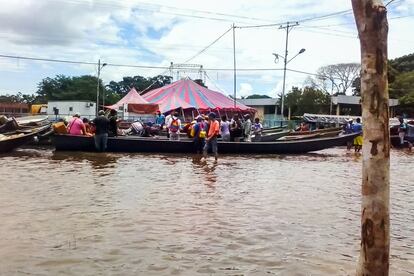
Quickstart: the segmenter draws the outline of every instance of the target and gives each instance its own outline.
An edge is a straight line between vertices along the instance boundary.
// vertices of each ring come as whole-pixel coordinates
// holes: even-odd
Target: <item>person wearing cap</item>
[[[211,148],[216,160],[218,159],[218,153],[217,138],[219,134],[220,128],[219,122],[216,119],[216,114],[212,112],[208,115],[209,121],[209,128],[207,134],[206,142],[204,146],[203,153],[204,158],[208,157],[207,156],[207,152],[209,147],[211,147]]]
[[[353,133],[359,133],[359,135],[354,138],[354,142],[355,152],[358,153],[360,152],[362,148],[363,140],[362,132],[363,130],[360,118],[357,118],[355,123],[352,125],[352,129]]]
[[[350,118],[346,120],[346,124],[344,125],[343,130],[344,134],[349,134],[353,133],[352,127],[353,123],[353,119],[351,118]],[[353,145],[353,141],[348,141],[347,144],[347,151],[350,151]]]
[[[75,113],[69,123],[67,127],[67,130],[68,134],[73,135],[86,135],[86,130],[85,125],[81,119],[80,120],[80,115],[79,113]]]
[[[160,126],[162,128],[165,123],[165,115],[161,113],[160,109],[159,111],[158,109],[156,113],[155,124]]]
[[[95,118],[92,122],[95,126],[95,134],[94,138],[95,142],[95,146],[96,150],[102,152],[106,150],[107,146],[108,135],[110,122],[108,118],[105,116],[105,112],[101,109],[98,113],[98,117]]]
[[[250,114],[247,114],[243,117],[245,118],[244,127],[244,136],[245,142],[251,142],[251,135],[252,123],[250,118]]]
[[[191,132],[193,139],[195,151],[198,155],[199,154],[203,153],[204,145],[205,145],[206,133],[206,125],[202,116],[201,117],[200,115],[196,117],[196,122],[193,126]]]

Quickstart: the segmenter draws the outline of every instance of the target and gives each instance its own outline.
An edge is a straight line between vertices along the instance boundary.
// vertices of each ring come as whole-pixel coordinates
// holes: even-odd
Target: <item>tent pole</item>
[[[236,51],[235,34],[235,25],[233,22],[233,66],[234,66],[233,70],[234,76],[234,82],[233,86],[234,92],[233,98],[234,104],[234,108],[236,108],[236,88],[237,84],[236,75]]]
[[[184,110],[185,109],[181,108],[183,119],[184,122],[185,120],[185,115]]]

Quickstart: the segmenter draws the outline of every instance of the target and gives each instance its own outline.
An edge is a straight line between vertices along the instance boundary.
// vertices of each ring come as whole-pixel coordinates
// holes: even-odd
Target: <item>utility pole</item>
[[[107,63],[103,63],[102,66],[99,58],[98,63],[97,81],[97,93],[96,110],[96,116],[98,116],[99,106],[99,102],[100,84],[100,72],[103,67],[107,65]],[[105,105],[105,91],[103,91],[103,108]]]
[[[293,27],[297,26],[300,24],[297,22],[293,22],[295,23],[289,22],[288,22],[284,25],[282,25],[278,28],[281,29],[285,29],[286,31],[285,51],[284,62],[284,66],[283,85],[282,91],[281,108],[281,115],[284,119],[284,97],[285,93],[286,73],[286,69],[288,61],[288,49],[289,33]]]
[[[98,61],[98,67],[97,86],[96,103],[96,117],[98,116],[99,108],[99,96],[100,80],[100,69],[101,67],[100,62],[100,58]]]
[[[233,61],[234,69],[233,67],[234,75],[234,85],[233,83],[234,89],[234,93],[233,98],[234,104],[234,108],[236,108],[236,91],[237,87],[236,70],[236,52],[235,35],[235,25],[233,22]]]

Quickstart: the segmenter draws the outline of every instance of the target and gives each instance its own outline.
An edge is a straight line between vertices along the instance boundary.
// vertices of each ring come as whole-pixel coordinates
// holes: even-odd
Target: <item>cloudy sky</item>
[[[359,47],[350,0],[291,0],[287,1],[277,0],[211,0],[207,1],[171,0],[142,1],[138,0],[0,0],[0,55],[21,56],[87,62],[97,62],[99,58],[104,62],[112,64],[153,66],[158,67],[169,66],[170,62],[183,63],[194,56],[190,63],[203,65],[207,70],[207,83],[210,88],[232,95],[233,89],[233,75],[231,71],[213,69],[233,69],[233,43],[231,30],[202,54],[197,54],[229,29],[234,22],[238,26],[249,26],[270,24],[291,21],[300,21],[299,25],[290,32],[289,53],[290,58],[302,48],[307,50],[288,64],[288,68],[312,73],[324,65],[359,61]],[[46,77],[53,77],[58,74],[73,75],[96,74],[96,65],[67,64],[4,58],[0,58],[0,94],[21,92],[26,93],[35,93],[39,82]],[[243,69],[258,68],[273,69],[282,68],[282,61],[275,63],[273,53],[283,54],[285,42],[285,32],[277,27],[236,29],[236,45],[237,67]],[[414,0],[395,0],[389,6],[389,57],[393,58],[414,52]],[[283,71],[240,71],[237,75],[237,96],[255,93],[275,96],[281,92]],[[170,72],[160,69],[107,66],[100,72],[104,82],[121,80],[123,76],[143,75],[150,76]],[[297,85],[302,86],[307,75],[288,71],[287,86]],[[191,72],[182,72],[193,78],[198,74]]]

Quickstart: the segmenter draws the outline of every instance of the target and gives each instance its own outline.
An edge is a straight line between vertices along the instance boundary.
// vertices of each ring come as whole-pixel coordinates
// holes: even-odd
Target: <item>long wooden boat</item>
[[[278,127],[280,128],[263,129],[262,133],[265,134],[269,134],[274,133],[281,132],[286,130],[286,128],[282,128]]]
[[[315,138],[330,137],[334,137],[338,135],[343,131],[341,130],[334,130],[336,131],[322,132],[314,133],[303,135],[289,135],[280,138],[279,140],[303,140]]]
[[[336,128],[330,128],[320,129],[309,131],[298,131],[292,132],[288,135],[290,136],[301,135],[315,134],[318,133],[323,133],[337,131],[342,130],[342,128],[338,127],[339,128],[334,127]]]
[[[15,118],[17,122],[20,126],[41,126],[45,125],[49,123],[48,116],[46,115],[36,115],[32,116],[20,117]]]
[[[37,136],[41,135],[50,128],[50,124],[41,127],[24,130],[18,130],[14,132],[0,135],[0,153],[10,152],[11,151],[23,145],[33,142],[35,136]]]
[[[347,142],[352,140],[358,134],[350,134],[341,136],[295,141],[256,142],[227,142],[219,141],[218,144],[219,153],[242,154],[297,154],[321,150],[328,148],[345,145]],[[170,141],[163,139],[132,137],[109,137],[107,151],[112,152],[148,152],[171,153],[191,153],[195,151],[191,140]],[[53,138],[53,143],[57,151],[95,151],[94,142],[93,137],[64,135],[55,135]]]
[[[289,134],[291,132],[289,131],[281,131],[279,132],[271,133],[262,135],[261,138],[260,142],[273,142]],[[252,136],[252,140],[254,140],[254,136]]]

